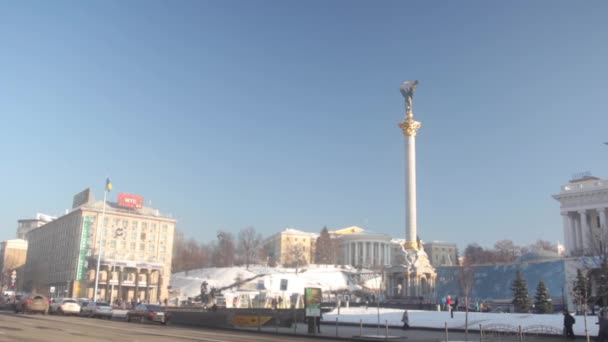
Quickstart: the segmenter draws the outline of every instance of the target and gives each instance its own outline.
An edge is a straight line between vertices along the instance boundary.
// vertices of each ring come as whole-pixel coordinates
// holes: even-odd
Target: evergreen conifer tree
[[[522,275],[520,270],[517,270],[516,275],[516,279],[513,281],[511,289],[513,294],[513,303],[515,307],[515,311],[519,313],[524,313],[529,312],[530,306],[530,299],[528,293],[527,285],[525,280]]]
[[[535,308],[538,313],[553,313],[553,308],[552,303],[550,299],[550,295],[547,288],[541,279],[538,284],[536,291],[535,298],[535,303],[534,301]]]

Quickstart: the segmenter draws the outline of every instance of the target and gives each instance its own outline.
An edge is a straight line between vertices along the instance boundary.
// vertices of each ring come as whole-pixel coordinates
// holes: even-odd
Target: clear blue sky
[[[177,1],[13,1],[0,4],[0,111],[4,128],[0,136],[2,195],[0,210],[1,239],[14,238],[17,220],[40,212],[59,215],[69,208],[74,194],[89,186],[100,199],[107,174],[113,181],[112,201],[120,191],[142,194],[156,208],[174,215],[185,234],[201,241],[215,239],[218,228],[234,232],[251,225],[266,236],[290,226],[313,232],[355,225],[404,238],[404,139],[397,125],[404,115],[399,86],[404,80],[420,80],[415,99],[415,116],[423,125],[417,137],[419,232],[422,240],[450,240],[462,247],[473,241],[488,247],[501,238],[524,245],[539,239],[563,240],[559,204],[550,197],[576,172],[588,170],[601,177],[608,177],[608,101],[608,2],[604,1]]]

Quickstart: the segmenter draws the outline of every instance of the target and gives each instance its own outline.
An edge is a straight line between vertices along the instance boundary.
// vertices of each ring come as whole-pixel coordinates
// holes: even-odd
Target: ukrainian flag
[[[111,191],[112,189],[112,184],[109,178],[107,178],[106,181],[106,186],[105,190],[107,191]]]

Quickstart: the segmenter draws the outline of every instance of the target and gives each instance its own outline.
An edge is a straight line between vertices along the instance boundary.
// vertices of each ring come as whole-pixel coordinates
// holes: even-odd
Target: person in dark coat
[[[574,317],[568,312],[566,311],[562,314],[564,314],[564,326],[566,337],[571,339],[575,339],[575,336],[573,332],[573,325],[575,324],[575,320]]]
[[[321,311],[320,316],[315,317],[315,323],[317,328],[317,332],[320,333],[321,333],[320,326],[321,321],[322,317],[322,313]]]
[[[405,310],[402,316],[403,327],[401,328],[404,330],[406,330],[410,328],[409,321],[409,317],[408,312],[409,311]]]

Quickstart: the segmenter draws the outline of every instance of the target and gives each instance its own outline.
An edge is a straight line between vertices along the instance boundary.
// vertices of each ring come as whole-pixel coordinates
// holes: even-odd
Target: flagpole
[[[101,221],[100,238],[98,253],[96,272],[95,280],[94,297],[94,302],[97,302],[98,292],[99,275],[100,269],[100,265],[101,257],[103,249],[103,245],[105,230],[104,224],[105,218],[106,200],[108,189],[107,184],[104,191],[104,195],[102,215]]]

